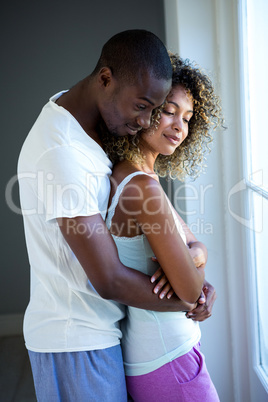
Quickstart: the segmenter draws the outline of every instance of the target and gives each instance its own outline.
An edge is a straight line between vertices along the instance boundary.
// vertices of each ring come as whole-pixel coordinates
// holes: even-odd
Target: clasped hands
[[[212,308],[217,297],[216,292],[214,288],[210,283],[205,280],[203,286],[201,294],[194,309],[186,313],[187,318],[191,318],[195,321],[203,321],[211,316],[212,312]],[[151,283],[157,282],[153,290],[154,294],[158,294],[159,298],[163,299],[164,297],[171,298],[174,292],[168,280],[161,267],[160,267],[151,278]],[[198,247],[194,247],[190,248],[187,248],[197,268],[205,265],[206,261],[203,250]],[[154,256],[152,259],[157,262],[157,260]]]

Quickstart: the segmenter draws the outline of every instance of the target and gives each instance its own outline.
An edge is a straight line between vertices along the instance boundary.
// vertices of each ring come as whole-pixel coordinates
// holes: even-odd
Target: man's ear
[[[113,75],[111,69],[107,67],[102,67],[98,74],[98,81],[101,86],[108,87],[111,83],[113,79]]]

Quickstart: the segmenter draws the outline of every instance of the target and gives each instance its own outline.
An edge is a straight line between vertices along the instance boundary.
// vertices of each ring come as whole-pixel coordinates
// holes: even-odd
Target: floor
[[[0,402],[36,402],[32,376],[28,355],[24,343],[23,336],[12,336],[10,337],[0,337]]]

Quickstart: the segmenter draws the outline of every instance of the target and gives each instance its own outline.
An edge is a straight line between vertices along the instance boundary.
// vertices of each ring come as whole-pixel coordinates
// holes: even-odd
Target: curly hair
[[[200,175],[204,170],[205,166],[206,154],[210,152],[209,145],[213,139],[210,132],[218,127],[223,127],[223,120],[221,107],[219,97],[215,94],[213,85],[209,77],[205,74],[195,65],[187,59],[184,60],[177,55],[169,53],[173,69],[172,84],[172,89],[181,84],[191,96],[194,104],[194,113],[189,123],[189,128],[188,135],[179,147],[175,150],[173,154],[167,156],[159,154],[156,159],[154,167],[155,172],[161,177],[169,177],[173,179],[177,178],[181,181],[185,180],[187,176],[194,179]],[[141,133],[131,136],[115,137],[111,135],[102,133],[101,137],[103,143],[104,149],[114,164],[125,159],[137,164],[144,164],[144,157],[139,146],[139,141]],[[165,103],[162,107],[155,109],[152,119],[152,125],[149,130],[154,131],[158,128],[161,112],[165,106]]]

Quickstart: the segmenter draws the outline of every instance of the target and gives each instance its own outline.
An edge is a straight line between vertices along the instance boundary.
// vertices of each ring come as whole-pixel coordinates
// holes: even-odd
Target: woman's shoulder
[[[132,175],[131,181],[132,183],[134,182],[139,183],[144,185],[149,182],[153,182],[152,183],[156,182],[156,185],[160,185],[159,184],[158,176],[154,173],[150,174],[143,171],[136,166],[127,161],[123,161],[116,164],[116,165],[113,169],[112,176],[111,176],[113,181],[118,185],[127,177],[131,175]]]

